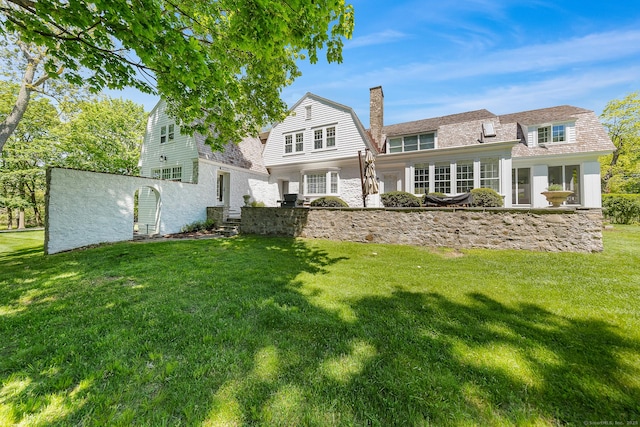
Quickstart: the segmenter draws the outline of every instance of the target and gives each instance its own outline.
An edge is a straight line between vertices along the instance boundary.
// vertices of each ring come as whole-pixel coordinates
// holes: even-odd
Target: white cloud
[[[394,30],[386,30],[384,31],[370,34],[363,36],[357,37],[345,42],[345,49],[357,48],[388,43],[392,43],[407,37],[407,35],[401,32]]]

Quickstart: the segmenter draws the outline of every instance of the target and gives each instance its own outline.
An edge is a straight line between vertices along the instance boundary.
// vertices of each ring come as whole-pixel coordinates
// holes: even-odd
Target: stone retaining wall
[[[602,213],[600,209],[538,209],[422,208],[368,209],[356,208],[242,208],[241,234],[276,235],[346,241],[413,245],[433,247],[507,249],[519,249],[556,252],[562,251],[581,252],[598,252],[603,250],[602,237]]]

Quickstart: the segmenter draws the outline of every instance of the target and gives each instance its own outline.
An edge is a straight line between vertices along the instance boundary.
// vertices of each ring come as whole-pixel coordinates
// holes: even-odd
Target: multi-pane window
[[[389,139],[389,153],[409,152],[412,151],[434,149],[435,147],[435,133],[428,133],[426,134],[415,135],[393,138]]]
[[[537,128],[538,138],[538,144],[543,144],[553,142],[567,142],[566,130],[566,126],[563,124],[560,125],[557,125],[541,127]]]
[[[473,167],[473,163],[457,163],[456,185],[456,189],[457,193],[465,193],[471,191],[474,187]]]
[[[416,164],[414,167],[414,194],[427,194],[429,191],[429,164]]]
[[[307,174],[304,176],[305,186],[305,194],[310,195],[338,194],[339,172],[335,171],[325,171],[321,172],[316,172]]]
[[[179,181],[182,179],[182,166],[175,166],[177,167],[160,168],[156,169],[152,169],[151,174],[152,178]]]
[[[338,173],[336,172],[331,172],[330,175],[330,191],[333,195],[338,193]]]
[[[285,135],[285,153],[292,153],[293,149],[293,145],[292,140],[293,142],[293,136],[291,135]]]
[[[174,180],[178,181],[181,180],[182,176],[182,167],[173,167],[172,170],[172,175],[171,179]]]
[[[323,174],[310,174],[306,175],[307,190],[306,193],[309,194],[326,194],[326,174],[322,173]]]
[[[434,191],[440,193],[446,194],[451,193],[451,181],[450,164],[436,164],[434,171]]]
[[[323,129],[317,129],[315,130],[314,131],[314,149],[322,149],[323,147],[324,140],[323,135],[324,134]]]
[[[160,129],[160,143],[165,143],[167,139],[167,128],[166,126],[162,126]]]
[[[482,159],[480,163],[480,186],[483,188],[490,188],[496,191],[496,192],[500,192],[500,182],[499,163],[499,159]]]
[[[326,146],[329,147],[335,147],[336,143],[336,128],[334,127],[330,127],[326,128]]]
[[[169,126],[168,124],[168,141],[173,141],[175,137],[175,126],[174,124],[170,124]]]
[[[553,142],[564,142],[566,139],[565,126],[563,125],[554,125],[552,128],[552,134]]]
[[[303,133],[296,133],[295,137],[296,141],[295,150],[297,152],[302,152],[304,149],[304,142]]]

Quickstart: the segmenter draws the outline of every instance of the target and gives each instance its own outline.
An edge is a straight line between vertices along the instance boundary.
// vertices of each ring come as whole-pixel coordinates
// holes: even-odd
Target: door
[[[230,203],[230,199],[229,195],[230,191],[230,174],[226,172],[219,171],[217,175],[216,198],[218,206],[229,207]]]
[[[396,174],[384,174],[383,177],[383,187],[382,192],[386,193],[396,191],[398,191],[397,187],[398,179],[398,178]]]

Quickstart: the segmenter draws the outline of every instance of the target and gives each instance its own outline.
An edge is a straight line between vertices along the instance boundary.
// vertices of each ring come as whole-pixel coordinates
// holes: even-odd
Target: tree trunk
[[[2,153],[3,148],[8,139],[13,133],[21,120],[29,104],[31,93],[35,87],[42,85],[50,77],[45,73],[34,83],[34,79],[37,67],[45,56],[45,52],[41,52],[34,55],[29,51],[29,46],[21,42],[17,42],[19,47],[27,61],[27,65],[25,71],[21,84],[17,99],[12,110],[6,118],[0,124],[0,153]]]
[[[618,160],[620,154],[620,150],[618,147],[612,154],[612,159],[610,163],[610,166],[606,173],[602,179],[602,189],[605,193],[609,192],[608,184],[610,179],[614,176],[614,170]]]
[[[23,116],[28,106],[32,90],[31,87],[35,73],[35,64],[29,63],[26,70],[15,105],[10,113],[0,125],[0,154],[9,137],[12,135]]]
[[[7,208],[7,229],[11,230],[12,228],[13,230],[13,212],[12,208]]]
[[[36,198],[35,190],[31,190],[30,188],[30,196],[31,202],[33,206],[34,218],[37,226],[39,226],[39,227],[43,225],[42,220],[38,206]],[[35,182],[34,184],[34,189],[35,189]]]

